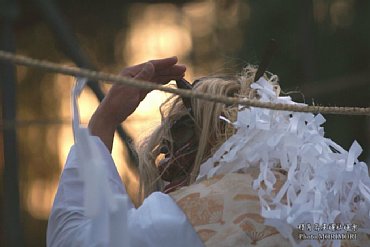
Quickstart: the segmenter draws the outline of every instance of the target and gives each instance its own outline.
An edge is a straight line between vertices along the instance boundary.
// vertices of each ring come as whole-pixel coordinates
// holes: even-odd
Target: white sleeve
[[[128,246],[132,247],[159,246],[203,246],[198,236],[182,211],[172,199],[168,195],[158,192],[151,195],[146,199],[141,207],[135,209],[130,201],[121,201],[125,206],[119,206],[120,212],[115,212],[113,218],[108,206],[100,208],[108,212],[99,213],[100,217],[93,219],[86,216],[84,205],[84,183],[79,174],[79,166],[77,149],[74,145],[70,151],[62,174],[57,192],[49,219],[47,233],[47,246],[66,246],[70,247],[77,246],[120,246],[124,247]],[[107,176],[109,186],[112,191],[114,196],[126,196],[127,194],[110,154],[100,139],[96,137],[92,137],[95,144],[104,160],[103,168]],[[127,240],[121,245],[113,242],[108,232],[108,241],[99,239],[102,231],[118,232],[118,235],[124,236]],[[118,219],[127,220],[127,229],[116,229],[114,222]],[[101,229],[106,226],[108,221],[108,229]],[[118,216],[120,213],[122,217]]]

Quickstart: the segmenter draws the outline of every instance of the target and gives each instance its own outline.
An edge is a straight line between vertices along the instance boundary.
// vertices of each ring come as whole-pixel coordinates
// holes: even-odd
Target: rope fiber
[[[98,80],[105,83],[111,84],[118,83],[133,87],[149,90],[158,90],[179,95],[182,97],[192,97],[209,101],[227,104],[237,104],[252,107],[265,108],[275,110],[279,110],[297,112],[306,112],[326,114],[347,115],[361,115],[370,116],[370,107],[347,107],[309,106],[283,104],[279,104],[268,102],[263,102],[256,100],[244,99],[232,97],[218,96],[206,93],[201,93],[194,91],[182,89],[177,89],[156,84],[149,82],[107,73],[74,67],[67,66],[54,63],[47,61],[35,59],[15,54],[0,50],[0,60],[8,61],[17,65],[31,67],[44,70],[49,72],[65,74],[76,77],[85,77],[94,80]]]

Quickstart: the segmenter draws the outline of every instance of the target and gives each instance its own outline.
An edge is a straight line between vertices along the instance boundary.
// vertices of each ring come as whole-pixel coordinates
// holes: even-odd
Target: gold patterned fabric
[[[276,229],[270,226],[264,225],[264,219],[260,214],[260,206],[259,197],[252,187],[252,182],[258,173],[258,169],[249,169],[248,173],[233,173],[217,176],[178,190],[170,194],[187,216],[196,231],[206,246],[218,247],[267,246],[291,246],[290,242],[286,239],[282,237]],[[341,246],[370,246],[370,239],[368,235],[360,235],[358,241],[342,241]],[[275,174],[277,181],[276,186],[280,187],[286,179],[286,176],[276,170]]]
[[[198,234],[206,246],[231,246],[235,247],[242,246],[289,246],[289,242],[280,235],[277,230],[269,226],[265,226],[263,217],[259,214],[260,208],[259,200],[258,196],[252,187],[253,177],[248,174],[231,173],[225,175],[217,176],[193,185],[185,187],[170,194],[185,213]]]

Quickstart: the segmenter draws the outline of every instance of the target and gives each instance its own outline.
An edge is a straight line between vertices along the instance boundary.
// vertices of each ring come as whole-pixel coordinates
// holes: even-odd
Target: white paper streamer
[[[266,224],[273,226],[295,246],[317,246],[328,245],[339,246],[341,241],[325,240],[308,240],[299,242],[292,237],[292,231],[297,229],[298,225],[303,223],[318,224],[328,224],[332,223],[343,224],[354,223],[359,226],[358,231],[370,232],[370,180],[367,165],[357,159],[362,150],[359,144],[355,140],[348,152],[331,140],[324,137],[324,131],[321,125],[325,122],[325,118],[320,114],[279,111],[251,107],[239,109],[237,119],[233,124],[237,130],[235,134],[224,143],[211,158],[201,165],[198,180],[218,175],[245,169],[252,166],[260,167],[260,174],[253,183],[253,187],[258,193],[261,204],[261,212]],[[297,104],[288,97],[278,97],[274,91],[272,85],[262,77],[250,86],[256,89],[261,101],[270,101],[274,103]],[[278,166],[287,172],[287,179],[278,193],[272,193],[276,180],[272,170]],[[264,188],[259,187],[262,182],[267,186]],[[324,230],[320,233],[332,232]]]

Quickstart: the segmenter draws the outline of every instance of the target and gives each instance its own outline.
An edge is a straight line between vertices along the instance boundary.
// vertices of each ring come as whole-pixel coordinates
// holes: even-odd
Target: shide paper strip
[[[265,220],[265,224],[273,226],[295,246],[317,246],[326,245],[340,246],[340,240],[318,240],[298,241],[292,236],[292,232],[297,229],[297,225],[304,223],[317,224],[328,224],[332,223],[343,224],[353,223],[359,226],[357,231],[370,233],[370,181],[367,165],[357,159],[363,150],[355,140],[348,152],[333,141],[324,137],[324,130],[321,126],[326,119],[320,114],[279,111],[250,107],[240,107],[236,120],[233,124],[237,131],[218,149],[214,155],[201,165],[198,180],[210,178],[216,175],[245,170],[250,167],[259,167],[261,173],[253,182],[253,186],[259,197],[261,205],[261,213]],[[261,77],[257,82],[252,84],[251,88],[256,89],[261,101],[277,103],[304,105],[292,101],[290,97],[279,97],[270,82]],[[287,174],[287,179],[278,192],[274,191],[276,179],[273,172],[275,168],[283,169]],[[230,122],[230,120],[223,118],[224,121]],[[265,186],[261,187],[262,182]]]

